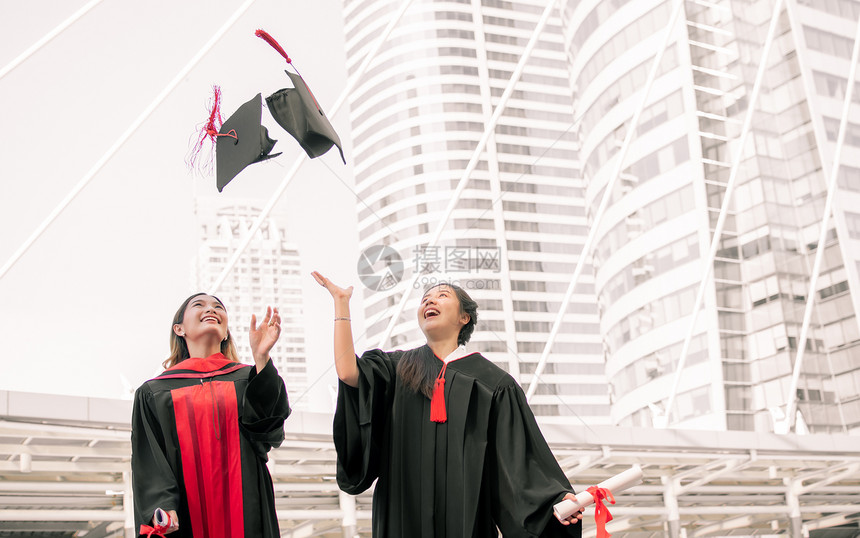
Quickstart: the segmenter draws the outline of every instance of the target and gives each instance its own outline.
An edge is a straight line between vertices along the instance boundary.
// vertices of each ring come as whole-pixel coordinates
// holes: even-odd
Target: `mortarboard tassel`
[[[208,136],[214,141],[214,137],[218,132],[223,122],[220,112],[221,100],[221,90],[219,86],[215,85],[213,87],[213,97],[209,119],[202,130],[201,139]]]
[[[255,33],[256,36],[261,38],[271,45],[282,56],[286,59],[287,63],[293,64],[291,60],[285,51],[275,39],[269,34],[262,29],[258,29]]]
[[[291,65],[301,79],[312,99],[314,103],[321,115],[323,114],[322,110],[313,93],[304,81],[297,69],[292,63],[292,60],[281,46],[272,36],[262,29],[255,30],[255,35],[265,41],[277,51],[282,56],[286,59],[287,63]]]
[[[218,136],[229,136],[234,139],[237,138],[235,131],[225,134],[218,134],[223,122],[220,111],[221,103],[221,90],[219,86],[213,85],[213,96],[210,102],[210,111],[208,119],[200,129],[197,142],[190,152],[187,162],[189,168],[194,169],[202,167],[202,171],[207,172],[211,169],[213,156],[210,149],[208,161],[201,165],[199,161],[199,155],[203,148],[205,141],[209,140],[211,144],[214,144]]]
[[[445,374],[447,363],[445,363],[435,381],[434,388],[431,400],[431,404],[430,417],[431,421],[438,423],[445,423],[447,420],[447,416],[444,396],[445,378]]]

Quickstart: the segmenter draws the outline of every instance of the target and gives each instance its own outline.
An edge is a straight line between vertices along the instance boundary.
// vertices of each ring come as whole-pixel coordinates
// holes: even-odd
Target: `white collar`
[[[443,360],[444,363],[448,363],[462,358],[472,354],[472,352],[468,352],[465,345],[461,345],[453,351],[447,356]]]

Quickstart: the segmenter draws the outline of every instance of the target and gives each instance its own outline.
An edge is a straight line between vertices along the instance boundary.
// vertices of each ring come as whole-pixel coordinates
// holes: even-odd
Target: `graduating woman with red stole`
[[[553,514],[553,504],[573,496],[572,489],[542,435],[520,387],[511,376],[478,353],[466,351],[465,346],[477,323],[477,305],[462,288],[445,283],[426,290],[417,312],[418,323],[428,343],[414,350],[385,352],[373,349],[358,358],[354,351],[349,311],[352,287],[343,289],[315,271],[312,276],[333,295],[335,309],[334,344],[336,370],[340,380],[333,435],[338,456],[337,479],[341,490],[356,495],[368,489],[375,480],[372,522],[374,538],[440,538],[497,537],[500,530],[504,537],[577,537],[581,535],[581,511],[561,522]]]
[[[142,535],[170,535],[174,537],[279,537],[272,482],[266,464],[268,450],[280,445],[284,438],[283,424],[290,412],[285,386],[268,355],[280,336],[280,317],[277,309],[268,308],[260,326],[251,316],[250,342],[254,360],[254,366],[239,363],[223,303],[215,297],[200,293],[186,299],[175,314],[171,330],[171,354],[164,364],[166,371],[139,387],[135,396],[132,425],[132,479],[136,527]],[[158,519],[166,512],[171,517],[166,525]]]

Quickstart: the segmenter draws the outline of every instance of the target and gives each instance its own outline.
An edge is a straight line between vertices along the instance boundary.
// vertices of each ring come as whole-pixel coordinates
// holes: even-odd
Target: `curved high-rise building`
[[[561,304],[587,233],[584,200],[567,59],[558,15],[551,18],[446,225],[438,243],[430,245],[431,238],[445,214],[460,179],[543,11],[543,2],[490,0],[458,1],[414,1],[362,75],[350,98],[360,242],[362,252],[379,244],[393,248],[403,260],[405,272],[395,286],[394,279],[363,290],[367,329],[364,347],[409,348],[423,343],[414,313],[425,286],[441,280],[456,280],[479,302],[479,322],[471,345],[516,377],[525,387],[534,381],[535,368]],[[575,416],[594,424],[608,421],[608,398],[593,282],[589,265],[570,304],[531,405],[537,415],[567,421]],[[344,0],[348,73],[353,76],[401,4],[400,0]],[[388,341],[380,344],[397,304],[417,270],[422,274]]]
[[[643,110],[604,216],[598,223],[593,262],[612,398],[612,422],[627,425],[649,425],[667,403],[683,341],[691,326],[693,303],[707,262],[711,272],[669,424],[718,429],[772,429],[785,412],[816,250],[826,248],[815,294],[816,302],[796,395],[803,420],[814,432],[860,429],[860,334],[857,321],[860,218],[860,119],[856,105],[851,111],[834,209],[825,245],[817,245],[860,3],[847,0],[829,2],[787,0],[779,19],[748,138],[737,171],[737,184],[714,261],[707,256],[734,161],[775,1],[685,0]],[[587,213],[592,218],[618,166],[618,157],[676,2],[661,0],[580,0],[565,4],[563,26],[575,89],[575,115],[583,117],[579,128]]]

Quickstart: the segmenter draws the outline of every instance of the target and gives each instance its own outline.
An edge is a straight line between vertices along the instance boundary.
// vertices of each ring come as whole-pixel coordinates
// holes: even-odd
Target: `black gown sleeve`
[[[245,390],[242,405],[242,417],[240,421],[240,428],[244,436],[249,440],[257,455],[266,460],[268,451],[281,445],[285,437],[283,426],[284,422],[291,412],[285,385],[272,361],[270,359],[263,370],[257,373],[256,367],[252,366],[249,373],[247,386]]]
[[[365,352],[358,360],[359,374],[358,387],[352,387],[340,381],[333,425],[333,435],[337,456],[337,484],[344,492],[355,495],[366,491],[378,476],[381,455],[385,445],[385,439],[394,392],[396,377],[395,362],[384,352],[378,349]]]
[[[135,519],[135,532],[143,524],[150,524],[156,508],[161,508],[165,510],[179,510],[180,490],[176,477],[166,455],[166,445],[156,411],[151,390],[145,385],[137,390],[133,407],[131,442],[132,450],[131,465],[133,477],[132,481]]]
[[[493,518],[505,538],[518,537],[580,537],[582,524],[562,525],[553,514],[553,505],[561,501],[567,492],[572,492],[572,487],[554,457],[542,434],[521,388],[514,383],[496,390],[491,412],[489,439],[493,445],[489,451],[490,494]]]

